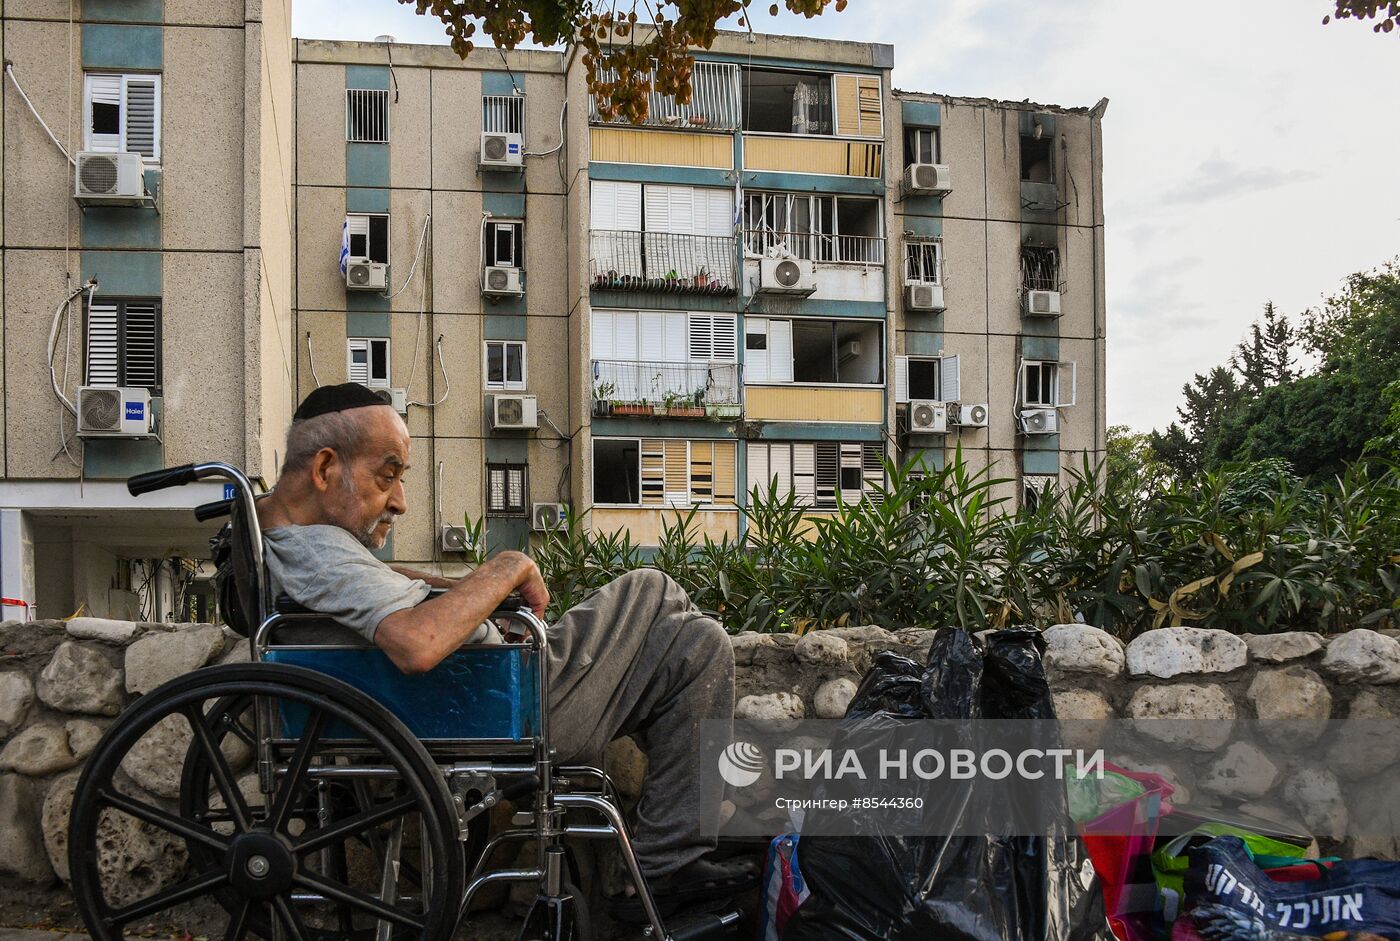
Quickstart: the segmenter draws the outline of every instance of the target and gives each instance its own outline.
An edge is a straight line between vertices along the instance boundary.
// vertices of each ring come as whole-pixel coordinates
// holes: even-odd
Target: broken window
[[[915,164],[939,164],[939,132],[937,128],[909,127],[905,129],[905,144],[904,163],[906,167]]]
[[[593,500],[595,504],[636,505],[641,504],[640,475],[640,442],[636,439],[593,439]]]
[[[813,135],[829,135],[833,134],[832,80],[830,75],[775,69],[744,68],[742,74],[743,127],[745,131]]]
[[[1025,475],[1022,479],[1022,496],[1021,505],[1026,511],[1033,513],[1037,511],[1043,500],[1054,500],[1059,480],[1053,475]]]
[[[1050,247],[1031,245],[1024,245],[1021,254],[1021,269],[1023,290],[1059,291],[1060,287],[1059,263],[1057,250]]]
[[[487,266],[523,268],[523,224],[519,222],[495,221],[488,221],[486,225],[485,244]]]
[[[811,195],[807,194],[750,192],[745,201],[745,249],[751,256],[778,253],[825,262],[883,263],[884,244],[880,203],[878,199]]]
[[[346,221],[349,259],[360,262],[389,263],[389,216],[381,214],[357,214],[347,214]]]
[[[1021,181],[1043,183],[1054,183],[1053,166],[1053,135],[1038,137],[1024,134],[1020,139],[1021,165]]]
[[[799,320],[792,322],[792,381],[803,383],[881,384],[882,380],[882,358],[880,325],[855,322]]]
[[[911,240],[906,242],[906,270],[905,277],[906,283],[935,284],[941,283],[941,262],[942,246],[940,240]]]

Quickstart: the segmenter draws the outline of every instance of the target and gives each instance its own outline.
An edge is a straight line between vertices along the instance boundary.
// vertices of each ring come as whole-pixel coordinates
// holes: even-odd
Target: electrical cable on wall
[[[559,143],[554,147],[548,150],[539,152],[531,151],[526,151],[523,156],[532,157],[549,156],[561,150],[564,145],[565,141],[564,121],[567,108],[567,100],[566,98],[561,110],[559,120]]]
[[[445,387],[442,396],[433,402],[426,402],[410,401],[406,404],[422,407],[432,408],[444,403],[450,394],[450,378],[443,359],[442,346],[445,337],[440,334],[436,342],[436,359],[443,377]],[[415,360],[416,358],[416,346],[415,348]]]
[[[400,288],[392,293],[385,293],[381,295],[392,300],[405,290],[412,281],[418,265],[421,259],[426,241],[431,220],[431,212],[427,212],[425,218],[413,261],[403,283]]]
[[[305,342],[309,368],[315,387],[318,388],[322,385],[317,374],[314,362],[314,357],[311,339],[311,331],[307,330],[305,337]]]
[[[20,84],[11,61],[5,60],[4,65],[4,70],[31,113],[43,129],[48,137],[71,165],[76,166],[76,160],[57,138],[42,117]]]

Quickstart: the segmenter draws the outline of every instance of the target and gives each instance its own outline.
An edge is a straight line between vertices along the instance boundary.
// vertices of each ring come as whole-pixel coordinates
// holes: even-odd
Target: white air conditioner
[[[482,294],[492,296],[518,296],[523,294],[523,289],[521,281],[521,269],[514,267],[488,266],[484,269],[482,281]]]
[[[977,403],[973,404],[958,404],[950,412],[950,420],[955,424],[961,427],[972,428],[984,428],[988,426],[989,420],[989,405],[985,403]]]
[[[145,189],[143,157],[137,153],[79,152],[75,157],[74,197],[81,205],[108,206],[145,206],[151,201]]]
[[[565,505],[560,503],[533,503],[532,508],[531,519],[532,529],[536,531],[549,531],[557,528],[563,523],[565,515]]]
[[[78,389],[77,405],[79,437],[121,437],[130,438],[150,436],[155,428],[149,391],[143,388],[99,387],[84,386]]]
[[[346,272],[346,284],[347,290],[361,291],[375,291],[382,292],[387,289],[388,281],[388,266],[381,263],[352,259],[347,263]]]
[[[481,138],[480,165],[483,169],[502,170],[519,170],[523,168],[524,145],[522,135],[514,133],[483,132]]]
[[[538,428],[537,399],[534,395],[507,395],[497,394],[489,397],[488,412],[491,428],[497,430],[526,430]]]
[[[760,277],[759,292],[808,296],[816,290],[815,266],[812,260],[788,257],[765,257],[760,260]]]
[[[948,407],[945,403],[932,400],[911,400],[909,404],[908,417],[909,431],[913,433],[926,434],[944,434],[947,430]]]
[[[1060,291],[1036,290],[1027,290],[1024,295],[1024,311],[1027,316],[1048,316],[1052,317],[1061,315]]]
[[[862,350],[862,344],[860,340],[851,340],[839,345],[837,352],[839,364],[844,365],[860,357]]]
[[[945,309],[943,285],[939,284],[914,282],[906,284],[906,306],[909,311],[941,311]]]
[[[1058,412],[1053,408],[1039,408],[1035,409],[1023,409],[1020,413],[1020,423],[1023,434],[1030,435],[1042,435],[1058,433]]]
[[[915,163],[906,167],[904,181],[906,192],[918,195],[944,196],[951,192],[951,177],[949,167],[945,165]]]
[[[400,415],[407,415],[408,408],[407,389],[403,388],[391,388],[387,390],[389,403]]]
[[[471,551],[476,547],[470,536],[467,527],[463,525],[443,524],[440,530],[440,550],[445,553],[458,553]]]

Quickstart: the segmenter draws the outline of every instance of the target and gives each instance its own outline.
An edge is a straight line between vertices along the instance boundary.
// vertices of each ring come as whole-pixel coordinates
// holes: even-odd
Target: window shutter
[[[643,189],[644,207],[643,228],[648,232],[670,232],[671,212],[670,187],[655,185],[648,185]]]
[[[838,443],[832,442],[820,442],[813,446],[814,450],[815,478],[815,499],[818,506],[829,507],[835,504],[839,480],[840,455]]]
[[[864,496],[863,452],[862,445],[858,443],[844,443],[839,446],[839,468],[837,480],[837,485],[840,491],[841,502],[848,504],[858,503]],[[861,472],[859,476],[860,484],[855,488],[846,488],[844,479],[846,470],[855,470]]]
[[[159,385],[159,337],[157,304],[152,301],[126,302],[122,326],[123,366],[122,385],[151,388]]]
[[[696,191],[697,196],[696,213],[698,223],[696,233],[712,236],[733,236],[734,215],[733,194],[730,190],[709,189]]]
[[[959,358],[957,354],[942,357],[940,361],[940,371],[941,399],[945,402],[961,402]]]
[[[641,444],[641,504],[651,506],[659,506],[664,504],[666,483],[665,467],[666,461],[665,442],[660,439],[642,439]]]
[[[1057,406],[1066,407],[1075,405],[1077,398],[1077,363],[1068,361],[1062,361],[1057,364]],[[1068,383],[1069,395],[1067,401],[1064,394]]]
[[[689,451],[690,503],[697,505],[707,505],[714,502],[714,442],[690,442]]]
[[[866,443],[861,446],[861,461],[863,480],[863,490],[867,496],[871,496],[885,482],[883,461],[884,455],[882,445],[875,443]]]
[[[770,461],[772,477],[777,481],[777,495],[779,499],[786,499],[790,494],[797,493],[798,502],[810,504],[812,495],[811,474],[810,470],[812,462],[809,445],[805,456],[796,452],[804,445],[783,445],[770,445]],[[805,489],[800,489],[797,475],[797,468],[799,464],[807,469]]]
[[[124,89],[123,125],[126,151],[141,153],[147,159],[154,160],[159,158],[159,76],[125,76]]]
[[[747,382],[765,382],[769,379],[770,371],[769,365],[771,351],[768,347],[769,335],[769,321],[763,318],[748,318],[745,322],[744,331],[746,336],[744,368]],[[747,336],[763,337],[764,349],[749,349]]]
[[[791,321],[781,320],[770,320],[769,325],[769,382],[793,382],[793,354]]]
[[[117,304],[94,302],[89,305],[87,325],[86,360],[86,384],[91,385],[119,386],[119,342],[118,309]]]
[[[514,512],[523,512],[525,501],[525,469],[521,467],[509,467],[506,472],[507,482],[506,492],[507,500],[507,510]]]
[[[665,504],[672,506],[689,506],[691,487],[689,477],[690,468],[688,442],[684,440],[666,440],[664,448],[664,472]]]
[[[817,491],[815,476],[816,458],[813,444],[794,444],[792,448],[791,485],[799,504],[809,506],[815,504]]]
[[[488,471],[488,508],[495,513],[505,510],[506,496],[505,469],[501,467],[490,467]]]
[[[643,312],[638,315],[639,337],[637,358],[641,363],[656,364],[665,361],[665,335],[667,314],[656,312]]]
[[[736,450],[734,442],[721,442],[713,443],[712,472],[712,499],[714,503],[734,504],[736,497],[735,489],[736,481]]]
[[[712,335],[712,360],[729,363],[737,362],[737,320],[735,315],[710,315]]]
[[[762,496],[767,493],[771,477],[770,471],[769,450],[770,446],[766,444],[748,444],[746,448],[746,493],[751,496],[756,488]]]
[[[881,102],[881,82],[879,76],[863,76],[858,79],[859,134],[863,136],[883,136]]]
[[[839,74],[834,77],[837,126],[836,130],[839,136],[857,136],[860,132],[860,109],[858,87],[858,76],[853,74]]]
[[[909,403],[908,378],[908,368],[909,360],[908,356],[895,356],[894,395],[896,404]]]
[[[666,187],[669,191],[670,211],[669,227],[668,231],[681,234],[692,234],[696,233],[695,193],[692,187]]]
[[[116,108],[120,114],[122,110],[122,79],[121,75],[88,74],[86,78],[87,96],[88,100],[86,119],[86,149],[101,152],[119,152],[122,148],[122,135],[120,131],[123,114],[118,120],[117,133],[98,133],[94,131],[93,105],[104,105]]]
[[[348,339],[347,344],[347,381],[368,385],[369,381],[369,358],[368,339]]]
[[[590,202],[590,228],[598,230],[640,231],[641,226],[642,186],[638,183],[607,181],[593,181]]]
[[[353,259],[366,259],[370,258],[369,231],[369,217],[365,215],[351,214],[346,216],[346,225],[349,248],[349,256]]]

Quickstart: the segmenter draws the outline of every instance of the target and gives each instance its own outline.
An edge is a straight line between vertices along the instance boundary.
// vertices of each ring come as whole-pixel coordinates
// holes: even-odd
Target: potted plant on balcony
[[[604,381],[595,385],[593,389],[593,414],[597,417],[607,417],[612,414],[613,406],[612,398],[615,392],[615,385],[611,382]]]
[[[679,276],[675,269],[670,269],[664,277],[664,286],[667,291],[675,293],[679,286]]]
[[[694,126],[704,127],[708,121],[705,116],[698,114],[692,114],[689,118],[689,123]]]
[[[703,407],[698,404],[703,395],[703,389],[690,394],[675,392],[667,392],[663,399],[666,414],[672,417],[692,418],[703,417],[705,413]]]
[[[704,290],[708,286],[710,274],[708,267],[702,265],[696,274],[694,280],[695,287],[700,290]]]
[[[649,416],[654,412],[649,403],[634,401],[630,402],[614,401],[612,405],[612,415],[616,417],[625,416]]]
[[[727,420],[740,418],[742,411],[741,405],[737,403],[725,403],[721,404],[706,404],[703,409],[705,417],[716,420]]]

